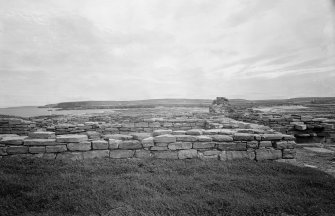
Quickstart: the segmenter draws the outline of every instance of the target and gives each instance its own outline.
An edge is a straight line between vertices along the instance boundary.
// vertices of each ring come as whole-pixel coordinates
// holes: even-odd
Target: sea
[[[34,117],[38,116],[57,115],[76,115],[87,114],[100,113],[104,113],[108,112],[110,113],[115,112],[115,109],[96,109],[76,110],[62,110],[54,108],[39,108],[35,106],[25,106],[23,107],[18,107],[0,108],[0,115],[7,115],[23,117]]]

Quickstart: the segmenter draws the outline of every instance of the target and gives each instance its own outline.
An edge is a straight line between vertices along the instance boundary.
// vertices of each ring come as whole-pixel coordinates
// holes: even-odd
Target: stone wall
[[[293,135],[297,138],[297,142],[310,142],[335,143],[335,119],[321,118],[315,118],[309,115],[287,114],[271,114],[256,112],[249,110],[242,113],[235,113],[229,116],[230,117],[236,120],[248,122],[265,125],[279,132],[288,134]]]
[[[236,159],[247,159],[259,161],[264,160],[289,160],[295,158],[295,144],[294,137],[278,133],[267,134],[261,133],[257,130],[244,133],[237,129],[213,129],[209,130],[195,129],[184,131],[156,130],[151,133],[115,134],[108,134],[102,135],[96,132],[87,135],[81,134],[57,135],[53,132],[31,132],[29,136],[7,135],[0,135],[0,157],[16,157],[39,158],[68,160],[74,160],[96,158],[110,158],[114,159],[129,158],[149,158],[172,159],[189,159],[193,158],[206,159],[213,159],[226,161]]]
[[[25,120],[17,118],[0,118],[0,134],[13,134],[24,135],[28,135],[29,132],[36,131],[36,126],[35,122]]]

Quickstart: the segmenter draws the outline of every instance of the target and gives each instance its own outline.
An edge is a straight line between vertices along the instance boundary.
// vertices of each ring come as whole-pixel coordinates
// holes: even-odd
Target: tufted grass
[[[309,168],[300,168],[292,165],[273,162],[236,161],[232,162],[189,160],[119,160],[101,159],[71,162],[55,161],[36,159],[24,159],[2,158],[0,162],[0,215],[32,215],[36,216],[47,215],[88,215],[92,216],[105,215],[132,215],[218,215],[280,215],[284,213],[294,215],[333,215],[335,211],[335,179],[329,175],[320,171]]]

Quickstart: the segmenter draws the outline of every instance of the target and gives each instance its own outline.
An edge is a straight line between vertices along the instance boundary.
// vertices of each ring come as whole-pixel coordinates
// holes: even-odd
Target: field
[[[12,158],[0,160],[0,214],[5,216],[20,215],[91,215],[227,215],[332,215],[335,211],[335,179],[326,173],[310,168],[302,168],[287,164],[272,162],[235,161],[231,162],[188,160],[179,161],[169,160],[93,160],[70,162],[35,160],[16,160]]]

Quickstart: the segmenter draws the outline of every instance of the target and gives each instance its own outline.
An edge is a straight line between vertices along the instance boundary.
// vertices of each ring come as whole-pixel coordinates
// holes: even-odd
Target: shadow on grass
[[[70,162],[54,161],[38,159],[30,160],[21,160],[7,158],[0,160],[0,215],[106,215],[109,211],[109,215],[279,215],[283,213],[295,215],[333,215],[335,211],[335,179],[323,172],[309,168],[301,168],[287,164],[272,162],[236,161],[230,162],[191,160],[116,160],[102,159]]]

